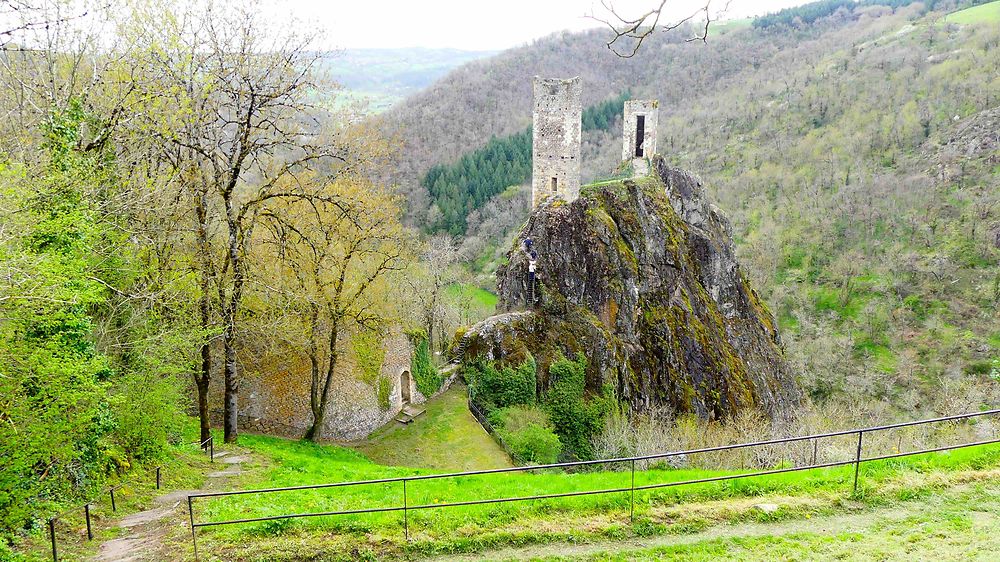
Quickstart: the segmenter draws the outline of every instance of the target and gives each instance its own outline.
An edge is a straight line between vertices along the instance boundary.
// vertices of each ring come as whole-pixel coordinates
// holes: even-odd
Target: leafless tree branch
[[[712,8],[712,0],[706,0],[704,4],[690,14],[674,20],[666,21],[664,11],[667,7],[667,0],[660,0],[656,7],[636,17],[624,17],[614,6],[611,0],[600,0],[604,9],[610,16],[600,17],[592,13],[586,16],[607,26],[613,34],[612,39],[605,44],[616,56],[623,58],[631,58],[637,54],[643,42],[658,30],[664,32],[670,31],[695,21],[701,22],[700,17],[704,17],[704,26],[699,26],[700,32],[685,40],[688,42],[700,41],[707,42],[710,25],[728,10],[729,0],[722,9],[713,13]]]

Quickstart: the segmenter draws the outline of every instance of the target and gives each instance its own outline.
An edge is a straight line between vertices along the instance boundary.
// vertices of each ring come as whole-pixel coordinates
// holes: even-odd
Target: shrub
[[[427,339],[425,335],[418,334],[410,337],[414,344],[414,350],[411,360],[411,372],[418,391],[425,396],[429,397],[441,387],[443,380],[437,370],[432,363]]]
[[[586,358],[580,353],[575,361],[564,358],[558,360],[550,365],[549,372],[552,384],[545,398],[545,406],[556,433],[565,447],[565,452],[572,457],[583,459],[594,459],[594,453],[591,441],[603,428],[605,418],[612,409],[613,401],[610,397],[610,393],[606,388],[603,396],[585,399]]]
[[[535,403],[536,387],[535,362],[530,358],[516,368],[504,367],[498,369],[492,362],[481,362],[471,365],[466,372],[467,378],[471,378],[472,394],[476,402],[488,411],[518,405],[529,405]]]
[[[122,375],[117,390],[110,398],[110,409],[114,418],[114,440],[132,458],[141,460],[159,457],[168,442],[177,440],[182,430],[182,411],[183,397],[180,383],[172,377],[164,377],[143,373]],[[125,468],[119,464],[116,469]]]
[[[533,424],[545,427],[551,427],[551,423],[545,410],[537,406],[529,406],[519,405],[496,410],[490,417],[490,422],[496,427],[502,428],[511,431],[517,431],[529,425]]]
[[[538,464],[549,464],[557,461],[562,451],[562,444],[559,438],[551,428],[541,426],[535,423],[530,423],[514,431],[508,431],[504,428],[496,431],[504,440],[511,453],[524,462]]]

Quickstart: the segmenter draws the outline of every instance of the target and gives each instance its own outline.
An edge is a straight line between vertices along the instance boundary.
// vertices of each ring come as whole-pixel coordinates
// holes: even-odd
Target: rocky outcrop
[[[736,259],[728,222],[708,201],[700,181],[688,173],[667,167],[662,158],[655,158],[650,177],[586,187],[574,202],[551,201],[536,209],[515,245],[530,237],[537,255],[539,301],[531,313],[480,326],[467,340],[466,356],[519,364],[530,354],[539,366],[539,391],[545,392],[547,367],[556,357],[582,352],[588,359],[587,389],[597,393],[609,385],[636,410],[668,405],[678,412],[691,412],[707,418],[723,418],[743,408],[757,408],[781,417],[801,396],[785,366],[774,318],[749,284]],[[498,270],[499,309],[506,311],[526,308],[527,258],[519,246],[508,253],[508,262]]]

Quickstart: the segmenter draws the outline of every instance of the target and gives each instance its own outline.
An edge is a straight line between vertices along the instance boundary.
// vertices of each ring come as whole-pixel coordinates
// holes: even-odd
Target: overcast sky
[[[278,19],[296,19],[306,25],[317,25],[325,31],[326,39],[322,48],[416,47],[450,47],[469,50],[498,50],[520,45],[561,30],[579,30],[602,25],[583,16],[588,14],[607,15],[599,0],[263,0],[271,17]],[[786,7],[804,4],[807,0],[731,0],[726,16],[735,18],[768,13]],[[617,0],[612,3],[618,12],[630,16],[638,15],[658,5],[660,0]],[[675,19],[697,10],[698,0],[667,0],[669,15]],[[726,0],[713,0],[713,11],[723,6]]]

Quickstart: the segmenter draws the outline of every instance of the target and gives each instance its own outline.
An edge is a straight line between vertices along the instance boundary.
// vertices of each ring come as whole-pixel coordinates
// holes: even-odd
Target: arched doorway
[[[409,370],[404,370],[400,375],[400,384],[402,403],[404,405],[411,403],[411,379]]]

